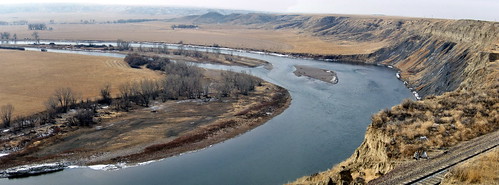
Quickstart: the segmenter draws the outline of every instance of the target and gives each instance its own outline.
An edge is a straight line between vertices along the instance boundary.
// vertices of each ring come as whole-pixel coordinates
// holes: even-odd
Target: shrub
[[[144,65],[148,63],[148,59],[145,57],[136,53],[132,53],[127,55],[124,60],[126,62],[131,66],[129,67],[135,68],[139,68]]]
[[[72,117],[68,119],[68,124],[71,126],[89,126],[95,123],[93,119],[96,114],[94,110],[88,109],[80,109],[76,111],[76,114]]]

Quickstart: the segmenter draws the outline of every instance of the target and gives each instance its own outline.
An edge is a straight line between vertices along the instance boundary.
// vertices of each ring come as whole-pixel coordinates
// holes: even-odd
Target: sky
[[[474,19],[494,21],[499,21],[499,0],[13,0],[0,0],[0,4],[25,3],[81,3],[104,4],[143,5],[157,5],[176,6],[199,7],[229,9],[252,10],[286,13],[320,13],[343,14],[377,14],[416,17],[437,18],[464,19]]]

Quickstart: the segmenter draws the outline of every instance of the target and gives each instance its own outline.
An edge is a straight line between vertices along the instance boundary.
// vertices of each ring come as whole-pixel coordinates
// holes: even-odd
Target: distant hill
[[[87,4],[65,3],[56,3],[52,4],[9,4],[0,6],[0,14],[17,13],[24,13],[28,12],[35,13],[40,12],[63,13],[69,13],[102,12],[134,14],[157,15],[176,15],[181,16],[196,15],[200,15],[208,13],[213,12],[223,15],[239,13],[254,13],[254,11],[238,10],[216,9],[200,8],[180,7],[158,6],[137,6],[115,5],[105,5]]]

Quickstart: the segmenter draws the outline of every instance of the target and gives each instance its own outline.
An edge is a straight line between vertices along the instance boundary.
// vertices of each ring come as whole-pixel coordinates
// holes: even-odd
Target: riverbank
[[[43,44],[16,44],[15,47],[9,47],[5,46],[5,48],[16,48],[20,49],[29,48],[39,48],[40,50],[53,49],[61,50],[82,51],[117,53],[126,55],[133,52],[151,56],[151,57],[156,56],[169,58],[169,59],[178,61],[202,63],[217,64],[232,66],[237,66],[254,67],[271,65],[269,62],[252,58],[223,53],[221,52],[222,48],[206,46],[209,47],[212,52],[205,52],[202,50],[207,48],[192,48],[186,49],[188,46],[180,44],[154,43],[140,43],[139,47],[131,47],[126,49],[122,49],[111,44],[108,45],[104,44],[75,44],[56,44],[58,41],[46,41],[50,44],[41,43]],[[95,42],[105,43],[107,41],[92,41]],[[149,45],[142,47],[142,44]],[[204,46],[195,46],[198,47],[206,47]],[[69,41],[61,41],[64,42],[71,42]]]
[[[54,125],[46,129],[59,130],[54,135],[39,139],[26,141],[25,147],[0,158],[0,164],[2,169],[23,165],[32,164],[50,163],[64,161],[70,165],[87,165],[125,163],[137,163],[164,158],[195,150],[201,149],[226,140],[246,132],[264,123],[268,120],[284,111],[290,103],[290,96],[286,90],[273,84],[264,82],[247,96],[242,96],[217,100],[197,100],[169,101],[165,103],[156,102],[152,106],[144,108],[138,108],[128,113],[116,113],[110,109],[101,110],[107,118],[101,117],[104,121],[92,127],[86,128],[65,127],[64,124]],[[212,78],[214,72],[210,72]]]
[[[97,125],[88,127],[76,126],[69,124],[71,116],[78,111],[74,110],[56,117],[54,124],[39,124],[32,128],[21,127],[4,131],[1,136],[2,151],[10,154],[0,157],[0,168],[4,169],[17,166],[47,163],[54,163],[62,161],[69,165],[83,165],[129,163],[137,163],[164,158],[195,150],[201,149],[237,136],[254,128],[261,125],[273,117],[281,113],[289,106],[291,99],[289,93],[283,88],[270,83],[259,80],[259,85],[246,95],[238,95],[234,94],[220,97],[213,93],[204,98],[173,101],[154,101],[148,107],[133,106],[130,112],[117,111],[111,106],[97,105],[94,120],[99,120]],[[210,83],[209,92],[215,91],[226,76],[227,72],[203,69],[204,80]],[[264,61],[244,57],[234,56],[230,60],[226,60],[226,64],[251,67],[268,64]],[[201,62],[201,58],[184,55],[163,55],[159,57],[176,57],[168,59],[176,61]],[[213,56],[225,58],[230,55],[204,53],[196,56],[204,56],[205,59]],[[153,55],[153,52],[147,52],[142,56]],[[121,65],[120,68],[131,68],[126,65]],[[13,167],[5,172],[16,171]]]

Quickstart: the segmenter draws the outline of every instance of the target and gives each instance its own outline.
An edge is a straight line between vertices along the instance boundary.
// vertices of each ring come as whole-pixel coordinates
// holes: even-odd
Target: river
[[[159,185],[169,184],[176,185],[205,185],[236,184],[240,185],[267,184],[281,184],[292,181],[300,177],[325,170],[349,157],[361,143],[372,114],[380,110],[398,104],[405,98],[415,99],[411,92],[397,79],[395,70],[378,66],[345,64],[237,51],[229,51],[234,54],[270,61],[274,68],[270,71],[262,67],[252,68],[232,67],[208,64],[200,64],[201,67],[216,69],[230,69],[234,71],[246,70],[252,74],[289,90],[293,100],[289,108],[260,127],[234,138],[205,149],[188,153],[139,166],[110,171],[95,170],[85,167],[67,169],[61,172],[20,179],[0,179],[0,184],[19,185],[35,184],[40,185],[79,184],[110,185],[138,184]],[[297,77],[293,73],[296,64],[331,70],[337,73],[339,83],[335,85],[306,77]],[[123,55],[112,54],[79,52],[82,54],[87,54],[123,57]],[[70,51],[48,50],[51,52],[72,52]]]

